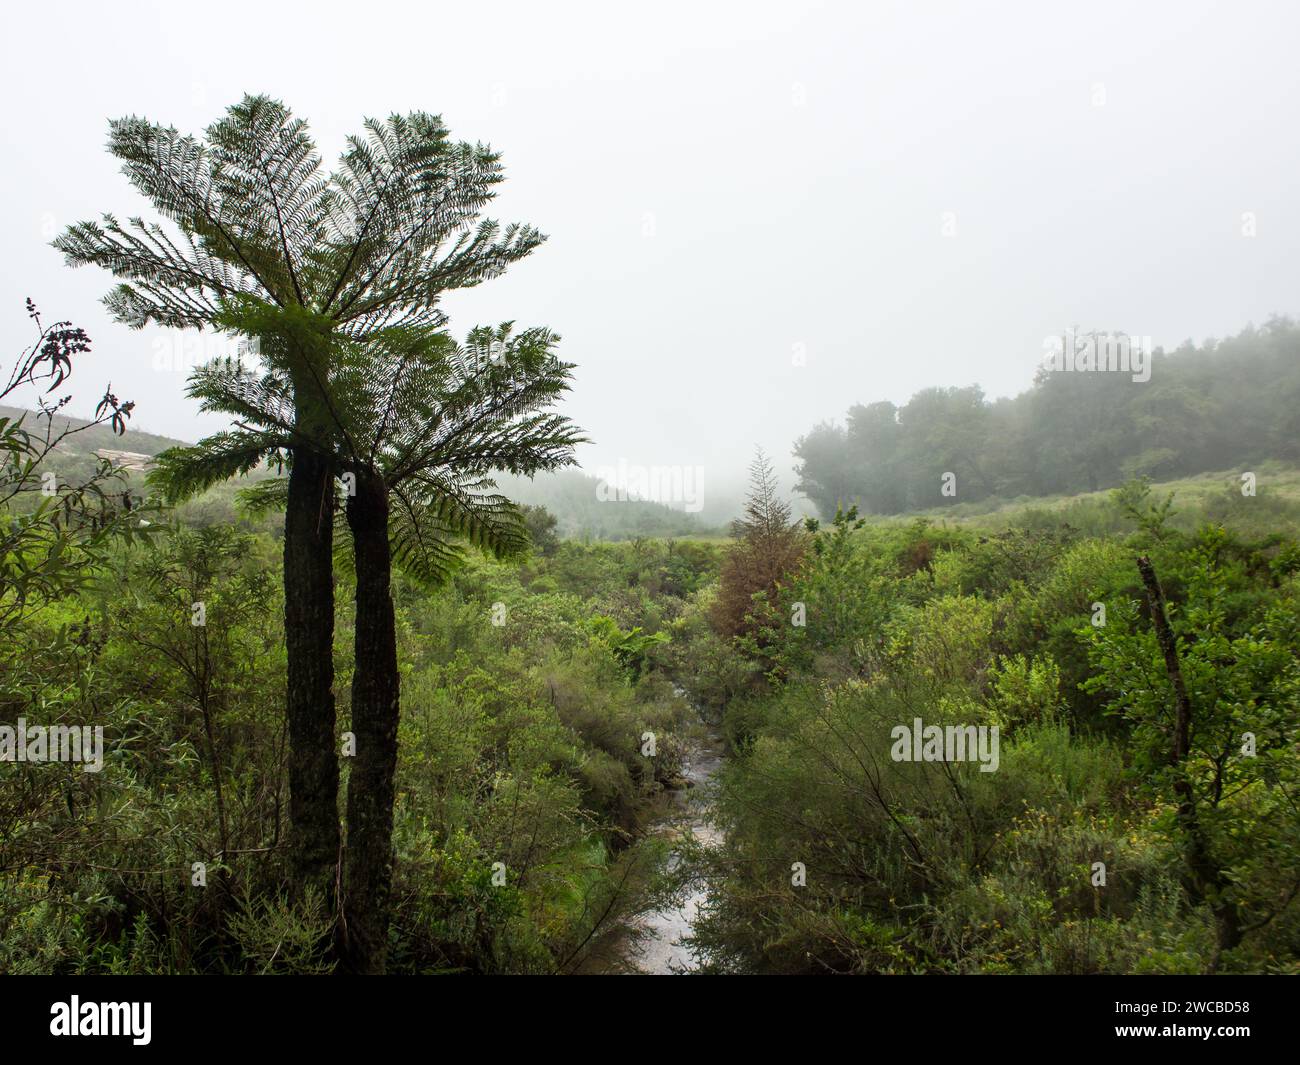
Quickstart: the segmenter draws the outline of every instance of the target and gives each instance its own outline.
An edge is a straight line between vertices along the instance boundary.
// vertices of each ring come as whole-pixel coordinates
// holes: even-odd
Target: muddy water
[[[625,940],[623,962],[635,972],[650,975],[671,975],[687,973],[697,968],[696,961],[682,940],[690,934],[700,906],[709,897],[706,883],[697,885],[680,903],[641,916],[635,923],[639,934]],[[649,826],[649,831],[677,838],[685,831],[707,845],[721,843],[721,833],[711,822],[711,786],[722,764],[722,743],[717,735],[711,733],[689,749],[683,769],[683,777],[692,786],[673,792],[666,810]],[[670,864],[677,861],[675,852],[669,857]]]

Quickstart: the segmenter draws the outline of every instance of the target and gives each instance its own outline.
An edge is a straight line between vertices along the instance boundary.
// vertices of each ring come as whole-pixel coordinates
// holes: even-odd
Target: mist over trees
[[[435,117],[391,118],[350,143],[346,176],[319,180],[306,128],[272,100],[249,96],[208,132],[221,153],[140,120],[115,124],[113,146],[138,186],[183,233],[185,251],[145,222],[80,223],[57,241],[70,260],[128,277],[105,301],[121,320],[215,327],[245,342],[251,361],[218,358],[192,371],[188,395],[235,426],[190,445],[127,432],[134,406],[106,388],[93,421],[66,418],[66,379],[92,350],[80,327],[40,322],[0,395],[38,410],[0,408],[0,514],[0,759],[27,763],[0,785],[0,971],[151,973],[551,973],[644,971],[638,948],[654,928],[672,931],[676,962],[713,973],[1295,973],[1300,952],[1299,706],[1300,560],[1300,327],[1281,317],[1226,341],[1154,353],[1149,375],[1041,368],[1030,392],[990,403],[977,386],[924,389],[904,405],[864,404],[797,441],[800,488],[827,518],[800,518],[761,448],[728,536],[708,523],[729,509],[727,491],[701,477],[672,504],[569,468],[586,436],[562,411],[574,373],[549,328],[473,327],[456,341],[438,305],[443,290],[492,278],[542,238],[478,220],[497,180],[497,155],[451,143]],[[1023,505],[989,523],[871,520],[942,503],[1087,493],[1057,511]],[[44,732],[83,736],[94,721],[94,766],[48,757]],[[1261,471],[1246,487],[1186,477],[1237,463]],[[928,731],[971,737],[975,747],[924,755]],[[382,264],[412,244],[424,248],[391,277]],[[289,229],[272,222],[279,201],[296,203]],[[279,179],[249,178],[280,152]],[[464,201],[442,224],[428,202]],[[368,311],[330,310],[339,291]],[[364,238],[371,213],[394,232]],[[703,882],[707,906],[683,902]]]
[[[1137,477],[1164,480],[1271,459],[1300,457],[1300,328],[1290,318],[1275,318],[1258,328],[1247,328],[1232,338],[1151,353],[1150,380],[1138,383],[1130,373],[1105,371],[1055,372],[1041,366],[1031,389],[1015,397],[989,400],[978,386],[925,388],[900,407],[887,400],[853,405],[843,426],[829,422],[818,425],[794,444],[798,487],[828,519],[840,505],[855,505],[866,513],[891,514],[961,502],[1098,491]],[[956,496],[941,495],[941,479],[947,471],[957,474]]]
[[[857,6],[776,4],[760,20],[689,11],[690,23],[726,22],[720,49],[665,50],[673,19],[645,28],[662,81],[605,46],[562,52],[607,19],[569,19],[550,37],[494,8],[492,34],[459,32],[455,10],[399,12],[417,61],[385,55],[380,77],[338,78],[310,39],[321,19],[289,19],[274,42],[323,139],[275,97],[248,94],[269,64],[269,24],[227,16],[241,43],[195,62],[228,109],[112,81],[128,65],[154,83],[149,63],[100,64],[105,106],[135,116],[109,121],[84,94],[44,120],[60,149],[20,159],[53,188],[37,249],[59,272],[0,302],[24,333],[0,346],[0,974],[105,975],[1300,975],[1300,317],[1277,254],[1300,247],[1273,111],[1252,130],[1255,150],[1190,142],[1186,182],[1143,180],[1167,115],[1150,107],[1153,86],[1198,128],[1207,122],[1172,76],[1207,65],[1105,60],[1053,20],[1097,74],[1018,40],[999,64],[1000,26],[980,41],[918,21],[919,46],[864,62],[866,107],[823,62],[792,70],[780,32]],[[1202,980],[1188,993],[1120,980],[1016,987],[1012,1013],[999,981],[881,981],[880,1014],[924,1038],[960,1017],[977,1040],[1122,1027],[1121,1004],[1198,1013],[1208,1035],[1249,1035],[1258,984]],[[237,1051],[275,1037],[308,1054],[307,1035],[378,1037],[427,1026],[429,985],[313,980],[307,1011],[246,981],[158,987],[159,1042],[203,1037]],[[1018,341],[1076,317],[1207,339],[1165,351],[1144,337],[1066,330],[1041,363]],[[54,994],[116,1016],[142,994],[101,984]],[[1098,185],[1047,138],[1126,164]],[[913,5],[870,10],[863,39],[892,41]],[[1204,33],[1224,99],[1242,90],[1224,40]],[[972,120],[983,106],[1024,139],[1022,160]],[[361,94],[412,108],[347,126]],[[486,217],[512,202],[558,236]],[[710,78],[665,104],[698,51]],[[951,4],[947,27],[991,19]],[[721,121],[743,97],[754,123]],[[1290,56],[1252,24],[1253,45]],[[142,37],[159,27],[109,13]],[[786,150],[752,133],[777,127]]]

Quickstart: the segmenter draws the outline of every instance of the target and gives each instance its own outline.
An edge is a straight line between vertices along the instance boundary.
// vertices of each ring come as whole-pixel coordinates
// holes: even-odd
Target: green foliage
[[[646,665],[649,649],[666,642],[670,639],[666,633],[643,634],[639,625],[624,633],[613,619],[602,615],[597,615],[588,622],[591,634],[611,652],[633,681],[638,680]]]
[[[1154,634],[1130,611],[1092,635],[1090,654],[1098,672],[1083,687],[1107,696],[1107,709],[1125,717],[1133,746],[1133,765],[1155,800],[1180,808],[1172,829],[1188,851],[1191,876],[1207,879],[1207,870],[1219,870],[1223,883],[1210,885],[1211,902],[1226,902],[1243,915],[1248,927],[1262,927],[1286,912],[1299,882],[1292,873],[1300,862],[1300,820],[1294,800],[1300,789],[1297,743],[1300,739],[1300,668],[1295,639],[1300,623],[1294,586],[1285,586],[1279,594],[1251,594],[1241,566],[1230,558],[1225,532],[1210,526],[1183,556],[1184,598],[1171,619],[1192,711],[1189,752],[1179,760],[1173,757],[1174,694]]]
[[[76,423],[57,414],[72,398],[70,394],[50,397],[74,372],[74,363],[90,351],[90,338],[66,320],[46,326],[30,298],[25,305],[37,338],[17,356],[0,391],[0,400],[33,396],[37,413],[22,411],[0,416],[0,639],[17,651],[23,622],[56,601],[85,587],[89,572],[103,561],[114,542],[147,536],[153,509],[133,494],[113,460],[97,457],[79,472],[60,467],[60,453],[69,451],[77,437],[108,427],[116,437],[123,434],[134,406],[106,390],[93,421]]]
[[[1295,906],[1300,826],[1296,819],[1298,621],[1290,538],[1282,532],[1252,544],[1210,525],[1191,538],[1167,522],[1169,505],[1150,507],[1142,484],[1124,493],[1143,519],[1127,545],[1059,526],[988,531],[890,523],[863,526],[842,511],[827,531],[814,522],[807,561],[785,577],[781,610],[802,601],[807,624],[775,627],[773,645],[747,651],[753,665],[782,664],[726,707],[733,752],[717,808],[725,842],[693,858],[715,888],[695,932],[695,946],[709,969],[725,972],[1039,973],[1289,971],[1300,954],[1300,913]],[[1134,559],[1150,551],[1169,594],[1195,714],[1190,758],[1171,767],[1172,696],[1162,656],[1138,606],[1141,584]],[[1001,754],[997,772],[981,773],[973,762],[894,761],[891,732],[916,720],[999,727]],[[1177,812],[1176,780],[1190,779],[1212,862],[1226,871],[1217,894],[1192,890],[1186,829]],[[1225,898],[1242,913],[1242,942],[1225,953],[1218,928]],[[806,883],[791,882],[796,861],[805,869]],[[1106,867],[1105,885],[1094,882],[1098,861]]]
[[[42,653],[3,657],[2,721],[101,723],[106,737],[104,771],[84,774],[78,764],[11,765],[0,778],[0,815],[11,828],[0,842],[0,970],[21,972],[149,973],[164,972],[314,973],[334,969],[327,945],[335,918],[310,899],[291,904],[284,842],[287,831],[279,545],[264,531],[162,525],[150,545],[115,545],[80,590],[25,620],[24,637]],[[659,896],[664,844],[637,835],[646,812],[666,786],[676,786],[690,716],[664,670],[678,668],[661,622],[676,623],[697,583],[716,569],[716,549],[663,543],[585,547],[569,543],[521,568],[470,560],[437,596],[404,577],[395,585],[405,710],[399,727],[392,972],[572,972],[612,947],[628,920]],[[337,618],[341,689],[347,690],[351,620],[345,607]],[[191,887],[192,862],[207,863],[207,888]],[[646,730],[658,737],[655,759],[640,753]],[[492,625],[492,604],[507,604],[506,624]],[[505,864],[506,886],[492,882],[495,862]],[[192,624],[197,602],[204,605],[203,626]]]
[[[774,636],[760,657],[708,625],[723,550],[716,545],[654,541],[586,546],[568,541],[518,567],[470,559],[435,597],[403,577],[394,587],[406,708],[400,726],[391,970],[402,972],[553,972],[603,968],[626,922],[660,896],[662,845],[637,836],[647,808],[678,773],[690,716],[673,686],[685,686],[734,742],[714,818],[726,832],[721,848],[688,850],[675,876],[708,875],[711,902],[693,932],[706,967],[719,971],[1004,973],[1203,972],[1216,962],[1214,915],[1188,892],[1168,749],[1171,692],[1141,602],[1134,555],[1150,551],[1164,582],[1198,719],[1188,765],[1212,849],[1252,930],[1217,962],[1225,971],[1289,971],[1300,954],[1300,917],[1291,901],[1300,836],[1295,817],[1300,592],[1287,536],[1251,544],[1213,527],[1193,539],[1169,528],[1158,542],[1139,529],[1132,543],[1018,529],[995,535],[926,525],[871,526],[846,513],[826,528],[814,524],[803,563],[783,581]],[[333,917],[285,902],[284,833],[277,547],[263,532],[170,528],[154,546],[115,546],[103,577],[25,627],[43,654],[8,661],[5,712],[56,721],[103,720],[108,751],[102,774],[51,764],[0,780],[2,811],[19,828],[0,845],[0,967],[33,972],[315,972],[334,964],[317,949]],[[893,762],[890,730],[911,720],[1000,727],[999,770],[982,774],[975,763]],[[340,681],[347,681],[350,619],[339,614]],[[209,888],[189,887],[190,862],[208,861]],[[208,606],[205,630],[188,623],[197,598]],[[645,731],[658,736],[658,758],[640,754]],[[806,604],[806,626],[788,624],[793,602]],[[806,865],[806,886],[790,884],[794,861]],[[1256,757],[1241,754],[1246,731],[1256,735]],[[1106,604],[1106,625],[1093,625],[1093,602]],[[1097,861],[1107,864],[1106,886],[1091,882]]]
[[[1135,522],[1140,530],[1151,538],[1158,541],[1166,537],[1165,527],[1171,517],[1174,493],[1170,492],[1159,504],[1150,501],[1151,489],[1150,477],[1144,476],[1121,485],[1111,493],[1113,500],[1126,516]]]
[[[528,531],[529,539],[535,551],[546,557],[554,556],[559,547],[559,539],[557,533],[558,519],[543,506],[530,506],[525,504],[520,506],[519,510]]]

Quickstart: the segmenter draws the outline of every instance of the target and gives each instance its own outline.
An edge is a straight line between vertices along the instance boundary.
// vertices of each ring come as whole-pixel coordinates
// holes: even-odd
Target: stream
[[[635,923],[641,935],[629,937],[624,948],[624,961],[637,973],[649,975],[676,975],[691,972],[699,966],[682,938],[690,935],[700,906],[708,898],[708,883],[694,887],[680,903],[641,916]],[[711,785],[722,765],[722,740],[710,730],[707,740],[689,748],[683,767],[683,777],[691,786],[671,793],[670,807],[647,826],[648,832],[677,835],[687,830],[707,846],[722,842],[721,832],[711,823]],[[672,864],[678,857],[673,853],[668,860]]]

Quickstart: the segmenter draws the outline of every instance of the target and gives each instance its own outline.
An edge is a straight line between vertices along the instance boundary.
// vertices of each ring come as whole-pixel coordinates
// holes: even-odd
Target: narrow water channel
[[[638,934],[625,939],[622,949],[622,963],[634,972],[649,975],[675,975],[691,972],[699,966],[683,939],[690,936],[701,905],[708,897],[708,883],[695,885],[681,901],[643,915],[633,923]],[[687,831],[707,847],[721,842],[722,837],[712,818],[712,786],[722,764],[723,741],[714,730],[708,729],[704,736],[690,746],[684,762],[682,776],[690,785],[672,793],[664,811],[647,826],[648,832],[678,839]],[[675,849],[669,856],[670,867],[679,860]]]

